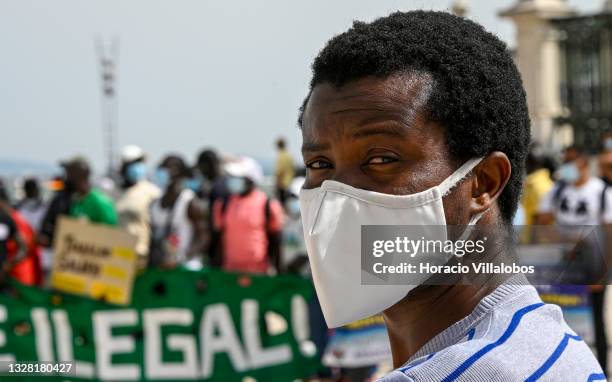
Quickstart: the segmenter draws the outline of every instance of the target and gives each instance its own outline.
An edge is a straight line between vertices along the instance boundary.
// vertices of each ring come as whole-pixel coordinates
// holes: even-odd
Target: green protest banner
[[[231,274],[218,271],[150,271],[138,277],[134,286],[132,304],[128,306],[116,306],[78,296],[62,294],[13,284],[0,293],[0,361],[75,361],[76,376],[46,377],[46,381],[241,381],[245,379],[260,381],[293,381],[313,374],[319,366],[314,345],[309,339],[307,303],[313,293],[310,281],[290,276],[268,277]],[[18,376],[9,380],[31,381],[34,377]],[[6,372],[0,372],[0,380],[7,379]]]

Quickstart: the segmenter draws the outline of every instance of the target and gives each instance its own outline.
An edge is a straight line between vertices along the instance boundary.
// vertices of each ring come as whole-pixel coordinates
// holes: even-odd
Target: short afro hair
[[[310,86],[310,92],[318,84],[327,83],[340,87],[350,82],[369,76],[384,78],[396,73],[414,71],[431,74],[433,81],[433,89],[425,110],[427,119],[439,123],[445,130],[446,142],[453,158],[459,160],[485,156],[494,151],[504,152],[508,157],[512,166],[511,178],[499,198],[499,207],[506,224],[512,220],[520,198],[525,161],[530,141],[530,123],[525,94],[520,75],[505,44],[478,24],[445,12],[421,11],[397,12],[369,23],[355,22],[349,30],[332,38],[316,58],[312,66],[313,76]],[[309,97],[309,92],[300,111],[299,125]]]

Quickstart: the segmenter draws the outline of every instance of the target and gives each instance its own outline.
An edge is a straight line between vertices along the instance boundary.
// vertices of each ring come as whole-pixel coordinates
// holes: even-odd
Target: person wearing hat
[[[150,212],[152,231],[151,248],[149,256],[149,267],[173,267],[180,264],[187,265],[201,263],[201,256],[208,245],[208,237],[204,215],[204,210],[194,191],[187,187],[185,183],[191,176],[191,171],[182,158],[175,155],[169,155],[162,160],[155,173],[155,181],[158,187],[163,190],[163,195],[152,203]]]
[[[149,210],[153,201],[157,199],[161,196],[161,190],[146,179],[147,171],[145,163],[146,156],[143,150],[139,147],[135,145],[128,145],[123,148],[121,155],[121,162],[120,173],[122,180],[122,192],[117,202],[117,210],[119,218],[119,225],[137,238],[136,251],[139,259],[138,264],[140,269],[144,269],[148,262],[148,257],[150,241],[150,215]]]
[[[93,223],[112,225],[116,225],[118,221],[117,215],[113,201],[102,192],[91,186],[90,177],[91,172],[89,162],[83,156],[76,156],[61,163],[65,173],[66,186],[73,191],[69,215],[76,218],[84,218]]]
[[[270,199],[258,186],[263,178],[263,172],[261,167],[253,158],[241,157],[226,164],[225,171],[228,176],[227,185],[231,195],[226,203],[221,200],[216,201],[213,208],[214,220],[214,227],[220,235],[221,239],[222,265],[225,270],[238,272],[261,273],[279,270],[281,249],[281,232],[284,219],[281,204],[276,200]]]

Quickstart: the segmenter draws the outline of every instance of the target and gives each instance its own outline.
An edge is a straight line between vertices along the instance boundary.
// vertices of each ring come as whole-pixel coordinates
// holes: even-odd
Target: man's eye
[[[327,169],[332,168],[332,167],[331,163],[324,161],[320,160],[316,160],[309,163],[305,166],[309,169],[318,170],[323,169]]]
[[[377,164],[385,164],[395,162],[397,161],[397,159],[390,157],[382,156],[379,156],[375,157],[369,158],[366,164],[370,165],[372,164],[376,165]]]

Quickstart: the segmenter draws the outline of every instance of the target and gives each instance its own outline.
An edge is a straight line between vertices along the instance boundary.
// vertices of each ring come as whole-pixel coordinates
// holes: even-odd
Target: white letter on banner
[[[75,361],[75,371],[77,376],[84,378],[94,378],[94,371],[93,366],[90,362],[76,361],[74,360],[72,330],[69,323],[67,313],[63,310],[54,310],[51,315],[53,325],[55,329],[58,355],[58,361],[62,362],[66,362]]]
[[[246,359],[237,336],[229,310],[225,304],[213,304],[205,308],[200,326],[200,343],[202,362],[202,377],[207,378],[211,376],[213,369],[215,354],[219,352],[226,352],[231,360],[234,370],[238,372],[246,370],[248,366]]]
[[[291,310],[293,334],[299,345],[300,351],[304,356],[313,357],[317,353],[316,345],[309,339],[310,335],[309,322],[309,314],[308,305],[305,299],[300,295],[294,295],[291,300]]]
[[[134,364],[130,364],[112,365],[112,355],[116,353],[128,353],[134,351],[135,345],[134,340],[130,335],[117,336],[113,337],[112,332],[113,327],[118,326],[133,326],[137,324],[138,318],[136,311],[129,309],[130,310],[100,311],[93,313],[93,324],[95,340],[96,356],[96,365],[98,377],[103,380],[123,381],[140,379],[140,373],[139,366]]]
[[[308,318],[308,305],[304,298],[300,295],[294,295],[291,300],[291,306],[292,324],[294,336],[298,342],[308,340],[310,334]]]
[[[172,308],[165,308],[163,309],[148,309],[143,312],[144,339],[145,357],[145,378],[150,379],[196,379],[199,374],[197,362],[196,342],[192,335],[180,334],[172,334],[167,336],[168,349],[180,352],[183,354],[183,362],[164,362],[162,358],[163,348],[161,333],[161,327],[167,325],[172,325],[189,326],[193,324],[193,315],[191,311],[186,309]]]
[[[285,363],[292,359],[292,353],[290,347],[286,344],[273,347],[266,349],[262,348],[260,335],[259,314],[259,306],[257,301],[248,299],[243,301],[241,305],[242,311],[242,332],[252,368],[259,368],[267,366]]]
[[[5,353],[6,354],[0,354],[0,361],[11,363],[15,362],[15,357],[13,354],[9,354]],[[0,305],[0,323],[6,322],[8,316],[6,308],[4,305]],[[5,331],[0,330],[0,348],[4,347],[6,344],[6,336],[4,332]]]
[[[43,308],[36,308],[32,310],[31,315],[34,328],[36,348],[38,361],[45,362],[53,362],[54,360],[52,346],[52,334],[47,314],[47,310]]]

